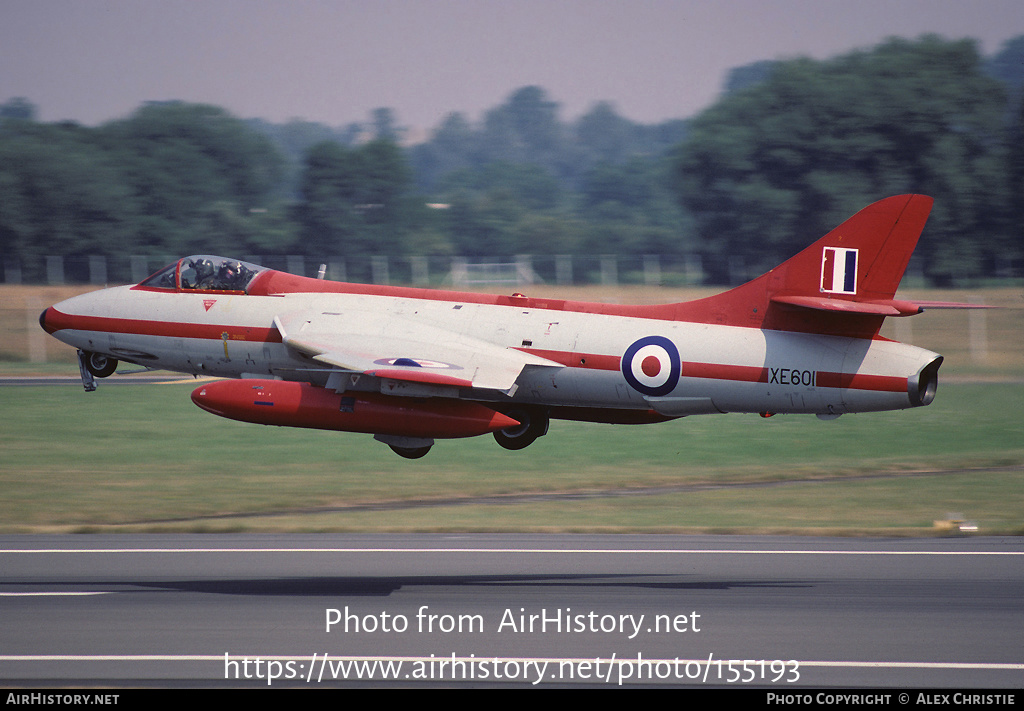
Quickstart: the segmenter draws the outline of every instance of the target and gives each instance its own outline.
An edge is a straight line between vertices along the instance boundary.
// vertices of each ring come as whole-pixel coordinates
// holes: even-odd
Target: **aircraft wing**
[[[506,348],[466,335],[400,317],[381,318],[380,314],[347,311],[343,313],[300,312],[278,315],[274,322],[285,344],[302,352],[321,362],[346,370],[384,378],[436,385],[493,389],[509,392],[525,365],[564,367],[560,364],[510,348]]]

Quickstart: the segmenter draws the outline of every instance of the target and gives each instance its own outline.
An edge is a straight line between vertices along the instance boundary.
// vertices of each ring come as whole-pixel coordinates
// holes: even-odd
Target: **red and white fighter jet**
[[[204,255],[182,258],[137,285],[106,289],[71,298],[45,310],[39,319],[44,330],[78,349],[85,389],[114,372],[118,359],[154,368],[233,379],[204,383],[192,393],[193,402],[213,414],[247,422],[370,433],[406,458],[423,457],[436,440],[492,433],[502,447],[520,450],[548,431],[549,418],[608,423],[654,423],[690,415],[720,413],[808,413],[829,420],[845,413],[909,408],[933,402],[941,355],[879,336],[884,317],[918,314],[924,305],[893,298],[931,208],[931,197],[903,194],[870,205],[792,258],[755,280],[716,296],[683,303],[633,306],[342,283],[296,276],[236,260]]]

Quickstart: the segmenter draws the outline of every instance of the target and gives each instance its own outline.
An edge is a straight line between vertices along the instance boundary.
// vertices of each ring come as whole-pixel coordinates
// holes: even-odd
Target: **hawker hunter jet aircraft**
[[[85,389],[114,372],[118,360],[198,375],[232,378],[203,384],[191,393],[194,403],[213,414],[246,422],[369,433],[405,458],[423,457],[437,439],[492,434],[503,448],[522,449],[547,432],[550,418],[620,424],[654,423],[691,415],[719,413],[809,413],[828,420],[846,413],[900,409],[930,404],[935,395],[941,355],[878,336],[884,317],[918,314],[923,305],[893,298],[930,211],[933,199],[916,194],[887,198],[864,209],[806,249],[759,278],[716,296],[689,302],[649,306],[631,306],[342,283],[297,276],[222,257],[192,255],[166,267],[138,285],[107,289],[68,299],[43,311],[39,322],[47,332],[78,349]]]

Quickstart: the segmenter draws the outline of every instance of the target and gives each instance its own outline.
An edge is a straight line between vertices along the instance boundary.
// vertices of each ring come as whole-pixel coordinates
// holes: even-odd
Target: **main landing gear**
[[[401,447],[394,445],[389,445],[392,450],[401,457],[409,459],[418,459],[423,457],[430,451],[431,446],[418,447],[414,448],[405,447]]]
[[[547,434],[549,423],[549,417],[546,411],[540,408],[515,407],[507,409],[502,409],[502,413],[520,422],[518,426],[498,430],[493,433],[495,440],[504,448],[511,450],[520,450],[530,445],[539,437]]]
[[[409,459],[418,459],[424,457],[430,450],[434,443],[434,438],[411,437],[394,435],[390,435],[376,434],[374,439],[388,445],[395,453],[404,458]]]
[[[519,405],[501,409],[502,413],[520,423],[518,425],[493,432],[495,440],[503,447],[510,450],[520,450],[530,445],[539,437],[547,433],[549,422],[549,415],[545,408]],[[376,434],[373,438],[386,444],[398,455],[407,459],[418,459],[424,457],[430,450],[435,441],[431,438],[426,438]]]

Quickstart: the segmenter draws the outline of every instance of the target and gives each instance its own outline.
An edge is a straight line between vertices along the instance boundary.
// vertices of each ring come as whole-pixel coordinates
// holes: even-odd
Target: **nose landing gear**
[[[91,392],[97,390],[96,378],[104,378],[113,374],[119,362],[115,359],[100,353],[78,350],[78,359],[83,386],[86,392]]]

